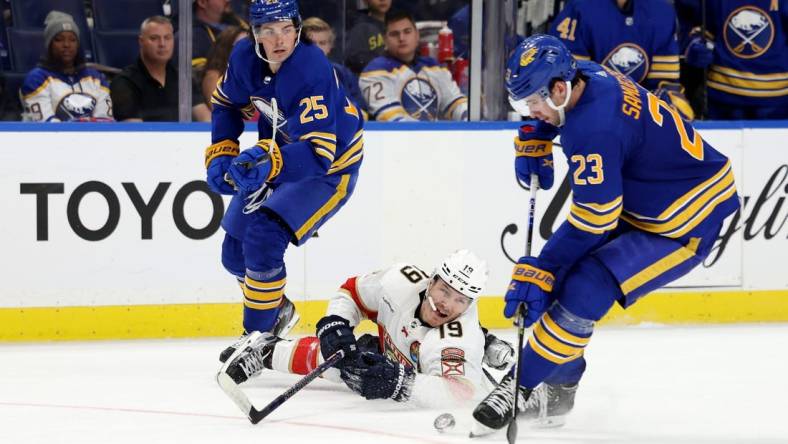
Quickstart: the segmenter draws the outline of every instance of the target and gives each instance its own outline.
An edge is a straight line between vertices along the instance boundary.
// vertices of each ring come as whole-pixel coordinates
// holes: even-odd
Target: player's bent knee
[[[571,313],[581,318],[596,321],[600,320],[609,310],[615,301],[623,297],[620,287],[611,273],[603,264],[593,257],[586,257],[577,264],[570,270],[557,298],[563,307]]]
[[[242,278],[244,277],[245,269],[245,264],[243,255],[242,244],[240,240],[234,238],[228,234],[226,234],[222,244],[221,262],[226,270],[237,277]]]
[[[255,219],[250,225],[243,243],[243,247],[245,254],[246,268],[261,272],[280,268],[284,266],[284,254],[292,237],[292,231],[274,215],[264,212],[260,212],[254,215]]]

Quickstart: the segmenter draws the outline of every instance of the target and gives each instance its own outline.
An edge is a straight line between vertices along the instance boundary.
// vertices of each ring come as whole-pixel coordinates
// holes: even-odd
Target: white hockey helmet
[[[485,290],[488,274],[488,270],[486,262],[479,258],[473,253],[466,249],[462,249],[454,252],[444,259],[434,272],[433,276],[438,276],[450,286],[464,295],[474,300]]]

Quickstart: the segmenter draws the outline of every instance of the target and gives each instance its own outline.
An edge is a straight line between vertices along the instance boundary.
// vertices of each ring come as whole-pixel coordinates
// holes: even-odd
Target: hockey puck
[[[437,431],[441,433],[445,432],[452,429],[456,424],[454,416],[450,413],[444,413],[436,417],[434,421],[434,426]]]

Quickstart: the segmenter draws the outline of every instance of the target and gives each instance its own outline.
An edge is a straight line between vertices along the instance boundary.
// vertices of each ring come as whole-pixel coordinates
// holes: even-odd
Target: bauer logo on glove
[[[545,291],[551,291],[554,283],[554,276],[550,273],[527,264],[517,264],[514,269],[512,280],[524,282],[529,282],[535,284]]]

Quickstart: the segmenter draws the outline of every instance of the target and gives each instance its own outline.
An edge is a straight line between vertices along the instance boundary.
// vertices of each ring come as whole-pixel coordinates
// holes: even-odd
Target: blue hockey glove
[[[234,195],[235,191],[232,186],[225,181],[225,174],[233,161],[239,153],[239,148],[236,142],[229,140],[223,140],[208,147],[205,152],[205,165],[207,169],[207,176],[206,181],[210,190],[219,194]]]
[[[514,268],[511,282],[505,296],[505,304],[504,313],[505,317],[510,318],[514,316],[520,303],[526,304],[528,310],[525,322],[526,327],[534,323],[544,312],[547,308],[549,297],[548,293],[552,291],[554,280],[553,274],[538,267],[538,259],[529,255],[519,259]]]
[[[672,82],[661,81],[654,93],[658,98],[666,102],[679,112],[679,113],[683,119],[690,121],[694,120],[695,114],[689,102],[684,94],[684,89],[680,84]]]
[[[411,391],[416,376],[412,368],[390,360],[381,354],[365,352],[359,355],[354,361],[347,362],[341,370],[341,377],[348,387],[368,400],[377,399],[392,399],[398,402],[408,401]]]
[[[518,135],[514,141],[516,154],[515,161],[515,171],[518,179],[530,188],[530,178],[532,173],[537,174],[540,188],[547,190],[552,187],[554,180],[554,173],[552,149],[553,140],[558,134],[558,128],[550,124],[539,121],[531,121],[519,128]]]
[[[353,361],[358,354],[357,342],[348,320],[338,315],[331,315],[323,317],[318,323],[316,327],[317,331],[316,335],[320,342],[320,348],[322,356],[325,359],[332,355],[337,351],[341,349],[345,352],[344,356],[337,367],[342,367],[344,363]]]
[[[268,153],[267,147],[271,140],[261,140],[258,144],[251,148],[245,150],[233,161],[228,170],[229,175],[240,191],[244,193],[251,193],[261,188],[264,183],[272,179],[272,170],[274,163]],[[278,150],[274,144],[274,149]]]
[[[702,37],[699,31],[697,33],[691,34],[684,53],[685,61],[687,64],[698,68],[706,68],[713,62],[713,55],[714,43]]]

